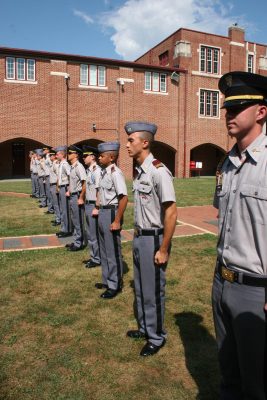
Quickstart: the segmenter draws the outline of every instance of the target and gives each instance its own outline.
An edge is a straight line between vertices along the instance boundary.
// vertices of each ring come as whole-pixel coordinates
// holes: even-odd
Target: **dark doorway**
[[[196,147],[191,150],[190,155],[190,162],[194,161],[196,162],[200,162],[202,163],[202,167],[199,173],[202,176],[214,176],[216,172],[217,166],[219,162],[225,153],[225,151],[214,145],[209,143],[208,143]]]
[[[176,151],[173,148],[166,144],[161,142],[155,141],[152,145],[151,150],[155,158],[159,160],[166,165],[173,175],[174,177],[175,175],[175,155]]]
[[[15,142],[13,143],[12,144],[12,175],[15,176],[25,176],[25,143],[21,142]]]

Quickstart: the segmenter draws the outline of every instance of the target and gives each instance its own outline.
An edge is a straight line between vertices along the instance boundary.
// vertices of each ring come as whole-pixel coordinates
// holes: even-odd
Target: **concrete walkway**
[[[216,235],[217,233],[217,217],[216,219],[217,211],[211,206],[195,206],[191,207],[181,207],[177,208],[177,221],[179,225],[176,226],[174,237],[181,237],[207,234],[205,233]],[[59,248],[72,241],[72,237],[64,238],[59,238],[54,234],[47,235],[40,235],[16,237],[10,237],[0,238],[0,252],[16,251],[40,249]],[[123,242],[131,241],[133,238],[133,229],[129,230],[122,230],[121,234]]]

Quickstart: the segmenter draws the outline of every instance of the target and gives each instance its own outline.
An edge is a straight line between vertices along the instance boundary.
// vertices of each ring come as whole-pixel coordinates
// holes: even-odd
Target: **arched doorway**
[[[202,167],[200,171],[200,175],[203,176],[213,176],[215,175],[217,166],[219,162],[223,156],[226,152],[222,149],[218,147],[213,144],[207,143],[208,144],[203,144],[191,149],[190,156],[190,161],[201,162],[202,162]]]
[[[17,138],[0,143],[0,152],[1,156],[0,161],[0,179],[15,178],[23,178],[30,177],[30,164],[28,156],[30,150],[42,147],[43,145],[42,143],[34,140],[22,138]]]
[[[174,176],[175,176],[175,156],[176,150],[174,149],[170,146],[162,142],[156,141],[152,144],[151,150],[155,158],[159,160],[163,163],[164,163]]]

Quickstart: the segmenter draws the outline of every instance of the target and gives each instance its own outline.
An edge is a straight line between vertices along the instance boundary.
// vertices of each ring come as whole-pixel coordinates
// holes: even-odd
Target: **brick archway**
[[[203,167],[200,172],[200,176],[214,176],[216,172],[217,165],[223,156],[226,152],[222,149],[215,145],[210,143],[206,143],[195,147],[190,151],[190,161],[202,162]]]
[[[155,158],[159,159],[162,163],[164,163],[174,176],[175,176],[175,158],[176,150],[170,146],[165,143],[157,141],[154,141],[151,150]]]
[[[30,164],[28,156],[30,150],[33,150],[37,148],[40,148],[45,144],[35,140],[18,137],[4,142],[0,143],[0,152],[1,156],[0,161],[0,179],[13,178],[25,178],[30,177],[30,170],[29,168]]]

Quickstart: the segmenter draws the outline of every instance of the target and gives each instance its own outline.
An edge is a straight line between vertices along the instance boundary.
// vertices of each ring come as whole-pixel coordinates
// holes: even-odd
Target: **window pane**
[[[214,49],[213,60],[213,73],[218,74],[219,72],[219,51],[218,49]]]
[[[202,90],[200,90],[200,115],[205,115],[205,110],[204,95],[204,91]]]
[[[210,73],[212,72],[212,52],[211,48],[208,48],[207,51],[207,72]]]
[[[15,79],[15,58],[8,57],[6,60],[6,78],[9,79]]]
[[[145,72],[145,90],[151,91],[151,72]]]
[[[90,69],[89,84],[93,86],[96,86],[97,84],[97,66],[93,65],[90,65]]]
[[[218,94],[217,92],[213,92],[212,95],[213,109],[212,116],[216,117],[217,115],[218,117]]]
[[[105,86],[105,67],[103,66],[99,66],[98,69],[98,82],[99,86]]]
[[[152,90],[155,91],[159,91],[159,73],[153,73],[153,81],[152,85],[153,83]]]
[[[29,59],[28,61],[27,59],[27,79],[30,80],[34,81],[35,79],[35,60],[33,60]]]
[[[162,92],[166,92],[166,74],[161,74],[160,77],[160,91]]]
[[[205,72],[205,49],[202,45],[201,48],[201,63],[200,70],[203,72]]]
[[[80,84],[83,85],[88,85],[88,65],[82,64],[80,66]]]
[[[22,58],[18,58],[17,61],[17,79],[20,80],[25,80],[25,59]]]

